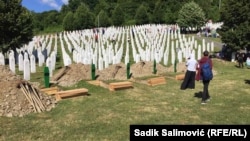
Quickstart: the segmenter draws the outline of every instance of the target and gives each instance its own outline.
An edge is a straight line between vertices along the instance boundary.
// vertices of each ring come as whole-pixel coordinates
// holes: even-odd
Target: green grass
[[[129,140],[129,125],[134,124],[250,124],[249,102],[250,98],[249,83],[244,83],[250,81],[250,69],[240,69],[234,66],[237,64],[230,62],[224,62],[214,59],[214,67],[215,73],[214,78],[211,82],[209,88],[212,99],[207,105],[200,105],[201,99],[194,96],[202,90],[202,83],[196,80],[196,86],[194,90],[180,90],[181,81],[170,79],[170,77],[175,77],[176,73],[167,73],[163,75],[166,77],[167,84],[150,87],[144,84],[134,82],[134,89],[129,89],[111,92],[107,89],[89,84],[85,81],[82,81],[68,89],[77,88],[88,88],[90,96],[82,96],[66,99],[59,101],[55,108],[51,111],[38,114],[34,113],[21,118],[16,117],[10,118],[4,117],[0,117],[0,140],[9,141],[38,141],[87,140],[96,141],[103,140],[118,141]]]

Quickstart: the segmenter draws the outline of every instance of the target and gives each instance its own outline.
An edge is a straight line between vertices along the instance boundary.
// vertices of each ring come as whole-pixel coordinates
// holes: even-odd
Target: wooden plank
[[[63,68],[51,78],[51,81],[58,81],[70,68],[67,66],[66,66]]]
[[[49,87],[51,88],[46,88],[40,89],[40,91],[45,93],[49,95],[51,95],[56,94],[59,90],[59,88],[57,87]]]
[[[81,94],[87,94],[88,93],[88,89],[84,88],[80,88],[80,89],[69,90],[61,91],[57,92],[55,96],[56,97],[56,101],[58,101],[62,99],[63,98],[77,96]]]
[[[147,81],[148,83],[148,85],[153,86],[162,84],[166,84],[166,81],[164,77],[159,77],[155,78],[152,78]]]
[[[98,80],[94,80],[90,81],[87,81],[88,83],[93,85],[100,86],[100,83],[102,83]]]
[[[176,80],[184,80],[185,74],[178,74],[180,75],[176,75]]]
[[[133,87],[132,82],[125,81],[127,82],[120,82],[110,83],[109,86],[109,90],[112,91],[117,90],[115,89],[126,88],[132,88]]]

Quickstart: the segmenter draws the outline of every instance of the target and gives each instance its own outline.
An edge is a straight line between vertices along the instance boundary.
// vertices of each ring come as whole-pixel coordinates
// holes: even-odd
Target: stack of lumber
[[[38,93],[37,89],[35,88],[31,85],[27,83],[20,83],[19,86],[21,89],[23,93],[28,101],[32,106],[34,110],[34,111],[39,113],[47,110],[46,109],[46,108],[41,99],[39,94]]]
[[[166,84],[166,81],[164,77],[157,77],[155,78],[151,78],[147,80],[149,81],[147,81],[149,86],[153,86],[162,84]]]
[[[56,100],[57,101],[58,101],[64,98],[75,97],[76,96],[83,95],[84,93],[84,95],[88,94],[88,89],[84,88],[80,88],[80,89],[67,90],[63,91],[59,91],[55,94]]]
[[[109,90],[112,91],[116,91],[114,90],[129,88],[133,88],[133,86],[132,82],[126,81],[124,82],[118,82],[110,83],[109,86]]]

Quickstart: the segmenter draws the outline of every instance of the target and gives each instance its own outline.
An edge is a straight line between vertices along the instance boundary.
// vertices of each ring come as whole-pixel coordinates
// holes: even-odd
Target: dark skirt
[[[184,80],[183,81],[181,85],[181,88],[180,89],[184,90],[188,88],[193,89],[195,88],[195,78],[196,72],[194,71],[189,71],[187,70],[185,74]]]

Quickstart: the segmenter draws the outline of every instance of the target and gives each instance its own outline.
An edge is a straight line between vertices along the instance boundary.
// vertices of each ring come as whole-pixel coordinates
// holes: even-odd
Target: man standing
[[[202,80],[203,83],[203,87],[202,98],[201,104],[206,104],[206,102],[210,100],[209,90],[208,89],[210,80],[207,80],[203,79],[204,73],[203,75],[202,69],[201,69],[204,64],[206,63],[210,64],[209,65],[212,72],[212,68],[213,64],[212,61],[209,56],[209,52],[208,51],[204,51],[203,53],[203,57],[197,62],[199,63],[198,72],[196,76],[196,79],[197,81]]]

